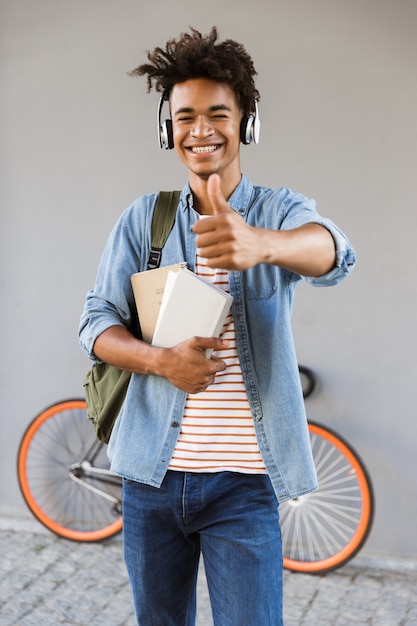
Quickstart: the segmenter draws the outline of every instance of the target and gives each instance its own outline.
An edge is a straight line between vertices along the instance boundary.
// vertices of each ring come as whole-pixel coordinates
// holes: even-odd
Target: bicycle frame
[[[97,440],[92,445],[81,460],[73,464],[69,469],[69,476],[71,480],[107,500],[111,502],[116,506],[121,504],[121,499],[113,496],[89,483],[84,479],[91,477],[106,484],[111,484],[121,486],[121,478],[112,473],[110,469],[95,467],[93,464],[100,450],[104,445],[102,442]]]

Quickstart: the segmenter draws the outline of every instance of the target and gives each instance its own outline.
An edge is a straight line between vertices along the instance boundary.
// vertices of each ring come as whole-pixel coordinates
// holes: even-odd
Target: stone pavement
[[[57,538],[35,522],[22,523],[0,518],[0,626],[134,626],[135,622],[129,585],[124,567],[120,536],[101,544],[80,544]],[[365,624],[380,626],[406,626],[417,625],[417,561],[403,559],[396,561],[367,556],[358,556],[351,563],[336,571],[323,576],[311,576],[285,572],[285,626],[347,626]],[[198,626],[212,626],[208,596],[203,569],[199,575]]]

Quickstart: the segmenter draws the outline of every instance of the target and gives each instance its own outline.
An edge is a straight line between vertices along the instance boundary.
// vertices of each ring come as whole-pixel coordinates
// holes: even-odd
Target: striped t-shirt
[[[236,347],[236,340],[233,316],[230,312],[222,330],[221,337],[229,341],[229,346],[225,349],[215,352],[214,355],[224,360],[228,368],[222,372],[218,372],[213,383],[203,392],[187,395],[182,426],[169,467],[170,470],[198,472],[211,472],[230,471],[246,473],[266,473],[257,441],[251,413]],[[228,271],[208,268],[197,254],[196,273],[229,293]]]

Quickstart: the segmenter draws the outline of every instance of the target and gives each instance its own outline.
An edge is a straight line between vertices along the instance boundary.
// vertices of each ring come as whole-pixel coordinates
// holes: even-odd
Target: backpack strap
[[[160,191],[157,198],[152,219],[151,238],[151,250],[148,258],[147,269],[155,269],[159,267],[161,260],[162,250],[175,222],[176,213],[181,193],[181,191]]]

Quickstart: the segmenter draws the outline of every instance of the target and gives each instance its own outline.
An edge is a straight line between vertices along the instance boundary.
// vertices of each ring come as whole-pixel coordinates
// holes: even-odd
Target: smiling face
[[[213,173],[219,174],[226,184],[234,188],[241,178],[240,163],[240,126],[242,115],[233,90],[226,84],[203,78],[197,78],[178,83],[173,87],[170,98],[170,105],[173,129],[174,146],[180,158],[189,170],[190,183],[193,188],[193,180],[197,183],[196,179],[205,180]]]

